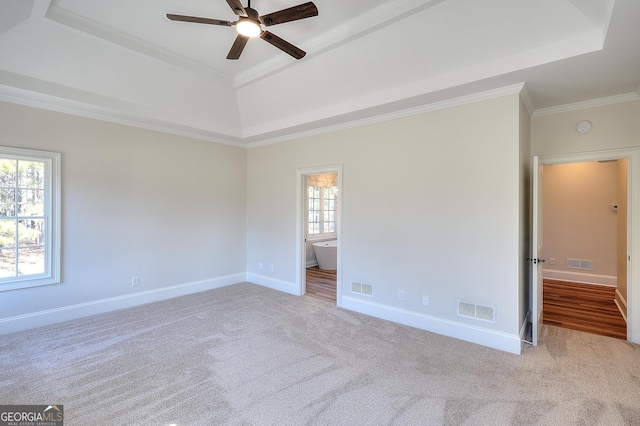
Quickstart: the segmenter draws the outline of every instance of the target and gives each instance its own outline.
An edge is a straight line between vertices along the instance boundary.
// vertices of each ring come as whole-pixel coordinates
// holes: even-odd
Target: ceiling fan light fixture
[[[262,31],[261,27],[260,27],[259,23],[249,18],[240,18],[236,25],[236,29],[238,33],[246,37],[255,37],[260,35]]]
[[[237,21],[233,21],[184,15],[166,14],[167,18],[173,21],[178,21],[212,25],[231,27],[235,26],[238,33],[227,56],[227,60],[238,60],[249,39],[259,37],[297,60],[301,59],[307,54],[303,50],[290,43],[267,30],[263,30],[262,26],[269,27],[275,25],[318,16],[317,6],[311,1],[264,15],[260,15],[258,11],[251,7],[251,1],[247,0],[247,7],[242,6],[241,0],[225,0],[234,13],[239,16]]]

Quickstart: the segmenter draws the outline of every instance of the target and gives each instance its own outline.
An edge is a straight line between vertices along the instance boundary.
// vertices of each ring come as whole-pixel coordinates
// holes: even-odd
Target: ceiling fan
[[[238,34],[226,58],[234,60],[239,58],[249,38],[258,36],[298,60],[305,56],[306,52],[268,31],[262,29],[261,25],[268,27],[274,25],[317,16],[319,11],[313,2],[309,2],[268,14],[260,16],[258,12],[252,8],[250,0],[245,8],[239,0],[226,0],[234,13],[241,17],[236,21],[230,21],[215,19],[172,14],[165,15],[171,20],[225,26],[235,26]]]

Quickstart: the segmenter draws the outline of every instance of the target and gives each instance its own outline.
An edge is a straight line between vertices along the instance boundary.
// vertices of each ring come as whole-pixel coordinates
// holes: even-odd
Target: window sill
[[[313,242],[326,241],[330,240],[337,239],[337,234],[335,233],[329,233],[325,234],[317,234],[312,236],[308,236],[306,239],[307,242]]]

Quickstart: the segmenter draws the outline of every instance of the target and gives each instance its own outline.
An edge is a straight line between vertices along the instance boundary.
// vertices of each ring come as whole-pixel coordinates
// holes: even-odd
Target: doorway
[[[336,165],[297,169],[296,226],[296,242],[297,262],[296,282],[299,295],[308,295],[327,300],[341,307],[342,222],[342,165]],[[326,260],[317,258],[314,253],[313,243],[328,244],[329,241],[336,241],[333,258],[336,264],[325,264]],[[324,261],[321,269],[319,260]]]
[[[540,157],[540,164],[544,165],[578,163],[626,159],[628,168],[627,175],[627,185],[628,189],[627,198],[626,243],[626,256],[621,257],[625,263],[623,267],[626,272],[627,280],[627,340],[636,343],[640,343],[640,263],[639,259],[640,249],[640,233],[638,229],[640,222],[640,198],[636,192],[640,185],[640,149],[636,148],[625,149]],[[542,221],[542,217],[538,217],[538,221]],[[531,283],[535,287],[536,283]]]
[[[626,314],[627,286],[626,280],[627,252],[627,194],[628,172],[626,159],[576,163],[553,164],[544,166],[543,215],[543,235],[545,254],[543,285],[543,316],[545,324],[623,339],[627,339]]]

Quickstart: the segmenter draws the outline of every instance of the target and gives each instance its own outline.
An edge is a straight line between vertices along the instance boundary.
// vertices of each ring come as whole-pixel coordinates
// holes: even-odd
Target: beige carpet
[[[327,302],[307,297],[296,297],[246,283],[189,296],[0,337],[0,404],[63,404],[66,425],[317,425],[640,425],[640,347],[624,341],[544,326],[541,347],[526,346],[523,355],[513,355],[339,309]]]

